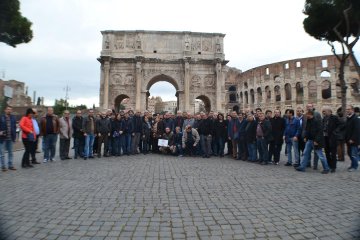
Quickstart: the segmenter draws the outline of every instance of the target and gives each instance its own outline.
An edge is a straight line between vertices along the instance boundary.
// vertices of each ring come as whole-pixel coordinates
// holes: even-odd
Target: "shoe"
[[[66,159],[64,158],[60,158],[61,161],[62,159],[62,161]]]
[[[296,168],[300,166],[300,164],[294,164],[293,167]]]
[[[74,159],[77,159],[77,157],[74,157]]]
[[[64,158],[68,160],[71,159],[72,159],[72,158],[68,156]]]
[[[48,161],[49,160],[45,159],[44,158],[43,163],[47,163]]]
[[[93,159],[94,157],[95,156],[90,156],[87,158],[89,158]]]
[[[324,170],[320,173],[323,174],[328,174],[329,172],[329,170]]]
[[[318,170],[318,168],[317,167],[313,167],[313,170]]]
[[[285,164],[283,165],[285,166],[292,166],[292,164],[288,162]]]
[[[51,162],[56,161],[54,159],[50,159]]]
[[[85,160],[87,160],[87,157],[82,158]]]
[[[3,172],[6,172],[7,170],[6,166],[5,168],[4,166],[2,169]]]
[[[30,167],[28,166],[24,165],[26,166],[22,166],[22,168],[28,169]]]
[[[279,162],[276,162],[273,164],[278,165],[279,165]]]
[[[349,172],[353,172],[357,170],[358,169],[353,168],[349,168],[348,171]]]
[[[301,168],[302,167],[298,167],[294,169],[297,171],[304,172],[305,172],[305,169]]]
[[[40,153],[42,152],[37,150],[36,153]]]
[[[13,171],[17,170],[15,167],[10,167],[7,169],[11,170],[15,170]]]
[[[335,173],[336,171],[336,169],[331,169],[330,171],[331,173]]]
[[[31,164],[40,164],[40,162],[38,162],[36,160],[31,162],[33,163]]]
[[[29,168],[33,168],[34,166],[31,164],[28,165]]]

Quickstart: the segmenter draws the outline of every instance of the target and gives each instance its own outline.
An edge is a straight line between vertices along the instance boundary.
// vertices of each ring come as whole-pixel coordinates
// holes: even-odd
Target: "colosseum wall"
[[[340,88],[337,79],[339,64],[335,56],[331,55],[321,56],[284,61],[265,65],[248,70],[244,72],[235,68],[230,68],[228,71],[225,84],[226,92],[226,110],[242,110],[246,108],[253,109],[259,107],[263,109],[281,109],[282,112],[289,107],[294,109],[298,106],[304,106],[308,103],[313,103],[316,109],[320,109],[325,105],[331,106],[334,111],[341,106]],[[356,106],[360,105],[360,81],[354,66],[351,61],[347,61],[345,69],[345,78],[348,87],[347,92],[347,102]]]

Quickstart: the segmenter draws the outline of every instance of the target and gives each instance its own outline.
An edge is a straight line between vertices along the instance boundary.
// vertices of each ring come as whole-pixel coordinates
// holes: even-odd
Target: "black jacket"
[[[272,126],[269,120],[266,119],[262,122],[258,124],[260,124],[262,128],[263,134],[264,139],[268,141],[269,143],[269,141],[273,141],[272,128]]]
[[[273,141],[276,143],[283,143],[283,137],[285,129],[285,119],[281,117],[272,117],[270,121],[272,129]]]
[[[323,130],[321,120],[319,120],[314,117],[311,119],[307,119],[307,122],[305,130],[305,137],[307,140],[311,140],[317,143],[319,144],[315,147],[318,148],[323,148],[324,146],[324,141]]]
[[[347,143],[351,140],[354,142],[353,145],[360,145],[360,119],[354,114],[349,118],[348,116],[346,123],[345,135],[345,139]]]
[[[255,143],[256,141],[256,133],[257,123],[254,119],[253,121],[247,121],[245,129],[245,141],[248,143]]]
[[[198,131],[200,135],[213,135],[213,123],[212,119],[206,118],[208,119],[202,119],[202,121],[200,123]]]
[[[220,138],[225,139],[227,135],[227,126],[225,121],[224,119],[221,123],[219,120],[216,120],[214,123],[214,137],[216,138]]]
[[[79,117],[75,116],[72,120],[73,136],[75,138],[79,138],[83,137],[84,132],[82,131],[83,125],[83,117],[81,116]]]

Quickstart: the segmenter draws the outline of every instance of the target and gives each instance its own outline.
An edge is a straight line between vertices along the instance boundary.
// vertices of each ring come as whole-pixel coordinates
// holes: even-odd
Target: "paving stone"
[[[360,173],[348,173],[346,169],[349,161],[339,162],[336,174],[323,175],[310,169],[305,173],[299,173],[281,164],[265,166],[224,158],[212,157],[208,159],[185,157],[181,159],[170,156],[150,154],[142,155],[103,158],[84,161],[78,160],[60,161],[38,165],[33,169],[20,169],[12,173],[0,173],[1,194],[0,203],[0,239],[85,239],[89,240],[120,239],[290,239],[360,239],[358,224],[360,220],[360,193],[359,189]],[[15,165],[19,166],[22,152],[16,152],[14,158]],[[280,163],[285,163],[286,157],[282,154]]]

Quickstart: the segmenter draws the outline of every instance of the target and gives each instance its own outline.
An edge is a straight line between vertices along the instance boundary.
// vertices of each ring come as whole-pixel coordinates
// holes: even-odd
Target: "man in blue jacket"
[[[7,171],[7,169],[5,163],[5,159],[4,148],[5,146],[5,149],[8,153],[8,169],[11,170],[16,170],[16,169],[13,165],[13,142],[15,142],[16,136],[16,122],[15,117],[11,114],[12,112],[12,108],[8,105],[5,109],[5,114],[1,115],[0,120],[0,151],[1,167],[3,172]]]
[[[300,127],[300,121],[299,119],[294,117],[294,110],[289,108],[286,112],[287,117],[286,120],[284,135],[284,138],[286,145],[288,157],[288,160],[285,166],[292,166],[292,154],[291,150],[293,149],[295,160],[295,165],[299,164],[300,160],[299,156],[298,143],[298,139],[301,134]]]

